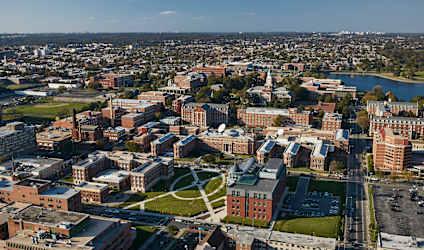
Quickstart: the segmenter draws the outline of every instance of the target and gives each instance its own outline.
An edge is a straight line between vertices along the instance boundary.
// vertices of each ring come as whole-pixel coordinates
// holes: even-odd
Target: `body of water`
[[[365,91],[371,90],[374,86],[381,85],[384,92],[390,91],[394,93],[399,99],[406,101],[410,101],[413,97],[418,96],[424,96],[424,84],[410,83],[406,83],[383,78],[374,76],[364,75],[345,75],[342,74],[338,75],[328,75],[328,78],[335,79],[340,79],[348,86],[356,86],[358,90]]]

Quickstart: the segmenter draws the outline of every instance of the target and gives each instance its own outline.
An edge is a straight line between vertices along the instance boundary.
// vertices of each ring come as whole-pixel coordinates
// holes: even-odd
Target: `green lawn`
[[[244,218],[231,216],[227,216],[222,219],[221,218],[221,222],[226,223],[243,225],[248,226],[252,226],[264,228],[269,226],[269,222],[262,220],[253,220],[249,218]]]
[[[225,206],[225,200],[223,199],[212,203],[211,204],[214,209],[217,208],[224,206]]]
[[[207,183],[204,185],[204,189],[207,195],[211,193],[217,189],[219,188],[219,187],[222,183],[223,179],[221,178],[216,178],[211,180]]]
[[[176,192],[175,194],[180,197],[187,198],[194,198],[201,197],[201,195],[200,191],[196,188],[197,189],[188,190],[184,190]]]
[[[175,184],[174,189],[177,189],[191,185],[194,181],[194,177],[191,175],[187,175],[189,176],[186,176],[181,179]]]
[[[314,192],[312,191],[323,192],[328,192],[333,194],[333,195],[341,197],[341,202],[345,201],[344,200],[345,195],[346,191],[346,186],[344,182],[330,181],[317,180],[311,179],[309,182],[308,188],[308,192]]]
[[[287,218],[276,221],[273,230],[285,232],[302,234],[333,238],[337,238],[338,230],[338,226],[341,216],[330,216],[328,217],[306,218]]]
[[[123,208],[130,205],[134,204],[141,201],[145,200],[148,197],[143,193],[133,193],[135,194],[131,194],[129,198],[124,202],[118,205],[117,207],[122,208]]]
[[[57,118],[57,117],[62,118],[70,116],[72,113],[72,109],[75,108],[79,112],[83,110],[89,106],[89,104],[79,103],[67,103],[51,102],[46,103],[26,105],[23,105],[6,108],[3,111],[3,119],[8,120],[24,118],[39,119],[46,119],[53,120]]]
[[[153,235],[155,230],[157,229],[157,227],[147,226],[134,226],[136,229],[136,237],[131,247],[131,249],[139,249],[143,243]]]
[[[225,185],[214,194],[209,196],[208,195],[208,200],[211,201],[215,200],[226,195],[226,187]]]
[[[153,192],[160,192],[162,193],[171,191],[170,190],[170,186],[175,180],[181,176],[191,172],[189,168],[174,168],[174,176],[173,176],[167,180],[161,180],[154,185],[151,189],[150,191]]]
[[[220,174],[216,172],[209,172],[205,171],[207,172],[197,172],[197,177],[198,175],[199,180],[203,181],[217,176]]]
[[[174,215],[181,216],[194,216],[203,212],[207,211],[207,207],[202,199],[193,200],[189,201],[182,200],[175,198],[171,195],[170,195],[145,203],[145,209],[148,211]]]

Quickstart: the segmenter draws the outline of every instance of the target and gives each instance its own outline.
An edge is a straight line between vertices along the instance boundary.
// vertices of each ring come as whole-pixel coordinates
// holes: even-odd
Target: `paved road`
[[[368,249],[367,232],[367,210],[366,206],[367,202],[367,198],[365,190],[364,171],[361,166],[361,162],[362,152],[365,146],[365,141],[361,138],[353,136],[351,139],[352,148],[348,160],[348,165],[349,177],[347,187],[346,214],[345,241],[347,248],[356,249]]]

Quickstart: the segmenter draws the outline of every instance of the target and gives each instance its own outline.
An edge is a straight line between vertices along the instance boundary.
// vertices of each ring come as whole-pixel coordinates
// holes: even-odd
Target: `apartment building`
[[[297,142],[291,142],[286,148],[283,154],[283,161],[287,168],[291,168],[296,167],[300,159],[299,159],[301,155],[300,152],[301,144]]]
[[[277,148],[277,143],[274,141],[270,140],[266,140],[258,149],[256,152],[257,160],[260,164],[264,164],[266,159],[267,158],[272,156],[276,150]]]
[[[81,211],[82,208],[80,192],[76,190],[59,186],[55,186],[51,181],[31,178],[28,178],[23,180],[16,182],[5,179],[0,180],[0,199],[4,202],[8,203],[15,202],[23,202],[47,208],[68,211]]]
[[[285,124],[293,124],[303,126],[310,126],[312,123],[312,113],[308,111],[301,111],[296,108],[285,109],[263,108],[256,108],[251,107],[244,109],[237,109],[237,118],[240,123],[249,127],[272,127],[274,122],[277,117],[281,116],[286,118]]]
[[[104,130],[104,137],[110,142],[117,142],[126,138],[126,131],[124,127],[119,127],[111,128],[111,127]]]
[[[121,121],[122,127],[132,129],[134,129],[140,126],[141,125],[145,124],[147,118],[152,118],[150,117],[152,116],[148,117],[147,113],[146,113],[142,112],[144,113],[131,113],[124,115],[121,117]]]
[[[185,89],[189,90],[193,90],[198,89],[206,84],[206,77],[196,72],[178,72],[176,76],[174,78],[174,83],[176,87]]]
[[[227,193],[227,216],[255,219],[259,220],[270,221],[274,215],[277,209],[278,203],[284,191],[286,183],[286,169],[282,159],[272,158],[263,166],[257,164],[255,158],[250,158],[242,163],[233,167],[229,170]]]
[[[153,119],[154,115],[154,113],[160,110],[160,107],[156,104],[142,100],[130,99],[113,99],[110,105],[115,108],[120,108],[124,110],[128,113],[146,113],[146,119],[148,120]]]
[[[0,157],[8,158],[14,155],[18,155],[33,152],[37,147],[35,129],[34,127],[25,126],[25,124],[21,122],[13,122],[6,125],[7,126],[0,127]]]
[[[373,146],[374,168],[377,171],[381,171],[393,173],[401,173],[405,169],[411,166],[411,159],[412,145],[409,141],[407,137],[398,135],[399,134],[394,133],[392,129],[388,128],[383,128],[378,133],[374,133],[373,140]]]
[[[202,127],[213,126],[217,126],[223,123],[228,123],[229,115],[229,104],[222,104],[200,103],[195,103],[191,102],[193,103],[188,103],[183,105],[181,109],[181,116],[182,120],[192,125]]]
[[[184,95],[182,96],[181,96],[172,102],[172,107],[173,111],[174,111],[179,115],[181,115],[181,110],[183,105],[188,104],[186,103],[194,102],[194,97],[189,95]]]
[[[133,137],[133,142],[137,143],[140,152],[146,153],[151,151],[151,142],[158,138],[156,136],[156,135],[146,132],[141,135]]]
[[[342,115],[337,113],[325,113],[323,118],[322,121],[322,130],[330,131],[334,131],[342,128]]]
[[[371,116],[370,120],[369,135],[372,136],[379,131],[384,128],[388,128],[392,129],[394,133],[407,137],[410,139],[416,139],[424,137],[424,118],[402,117],[383,117]]]
[[[387,101],[367,101],[367,111],[370,115],[374,115],[379,117],[386,116],[390,116],[394,115],[397,116],[402,112],[409,113],[409,112],[415,115],[416,116],[418,116],[419,112],[419,107],[417,102],[393,102],[391,100]]]
[[[75,118],[78,123],[78,124],[85,125],[97,125],[102,126],[103,124],[103,117],[102,112],[90,111],[85,111],[75,115]],[[52,127],[57,128],[72,129],[74,126],[73,116],[72,116],[53,122]]]
[[[163,179],[167,179],[174,175],[173,163],[173,159],[166,159],[168,160],[152,162],[147,162],[131,171],[130,174],[131,190],[135,192],[146,192],[152,188],[157,182]]]
[[[16,178],[23,179],[29,177],[48,180],[49,179],[53,179],[62,176],[65,168],[63,159],[56,158],[38,157],[31,156],[27,156],[15,157],[12,160],[0,163],[0,168],[9,172]]]

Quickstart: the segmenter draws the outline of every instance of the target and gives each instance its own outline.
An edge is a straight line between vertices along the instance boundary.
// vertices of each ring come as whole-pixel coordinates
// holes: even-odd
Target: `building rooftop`
[[[93,178],[93,181],[97,181],[111,183],[119,183],[128,178],[129,174],[129,172],[121,170],[110,169],[100,173],[97,177]]]
[[[192,141],[196,139],[197,137],[193,135],[188,135],[190,136],[185,137],[176,143],[179,146],[183,146]]]
[[[167,141],[171,139],[172,138],[176,137],[176,135],[172,133],[169,133],[159,138],[152,142],[154,144],[162,144],[162,143]]]
[[[336,131],[335,140],[344,141],[350,140],[349,139],[349,131],[347,130],[341,129],[339,129]]]
[[[301,145],[299,144],[301,143],[294,142],[290,142],[290,143],[286,148],[284,152],[285,154],[296,155],[297,155],[297,154],[299,150]]]
[[[82,182],[81,184],[75,187],[75,189],[79,190],[102,191],[106,189],[107,189],[108,185],[107,184],[92,182]]]
[[[57,198],[66,199],[68,199],[80,192],[74,189],[56,186],[51,186],[47,189],[48,190],[41,193],[40,194],[44,196],[49,196]]]
[[[322,142],[317,143],[314,148],[312,153],[312,157],[317,158],[325,158],[327,155],[329,149],[328,146],[321,141]]]
[[[80,213],[68,211],[56,210],[52,209],[48,209],[36,206],[30,206],[14,216],[14,220],[18,219],[36,224],[52,226],[57,227],[66,223],[71,226],[73,225],[77,225],[85,219],[89,217],[88,215]]]
[[[258,150],[258,152],[263,153],[269,153],[276,144],[276,142],[274,141],[268,140],[264,142]]]

